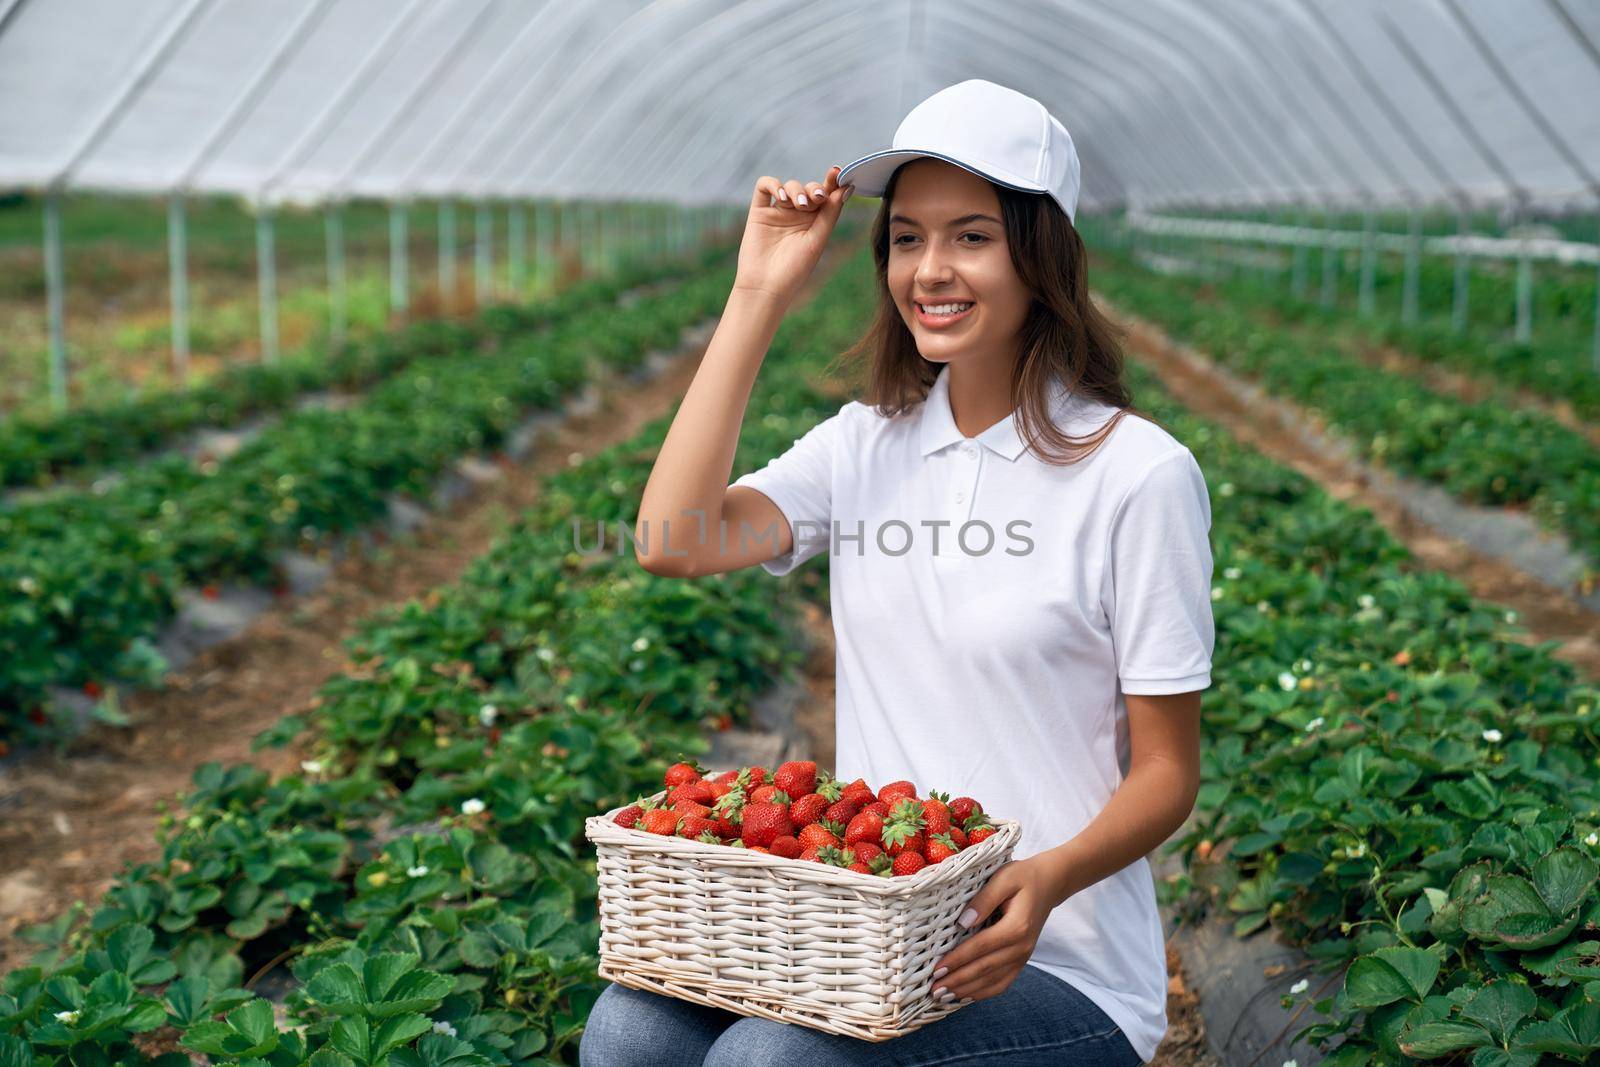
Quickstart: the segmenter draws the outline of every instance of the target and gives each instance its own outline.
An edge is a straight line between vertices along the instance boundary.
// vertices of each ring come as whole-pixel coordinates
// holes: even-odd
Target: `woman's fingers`
[[[774,177],[764,176],[759,179],[756,186],[758,193],[766,193],[771,207],[785,207],[808,211],[815,211],[826,205],[830,196],[840,188],[837,179],[841,168],[836,165],[827,172],[823,181],[802,182],[795,180],[781,181]]]

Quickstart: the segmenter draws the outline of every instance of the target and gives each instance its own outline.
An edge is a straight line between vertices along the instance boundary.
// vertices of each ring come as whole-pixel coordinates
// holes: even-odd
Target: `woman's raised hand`
[[[760,177],[756,184],[739,252],[735,289],[757,290],[774,296],[787,304],[806,281],[821,255],[853,186],[840,187],[837,183],[840,166],[830,167],[823,182],[782,181],[770,176]]]

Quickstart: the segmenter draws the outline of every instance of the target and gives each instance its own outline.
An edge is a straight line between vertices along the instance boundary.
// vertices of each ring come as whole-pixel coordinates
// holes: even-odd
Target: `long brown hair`
[[[1007,241],[1016,273],[1034,298],[1022,329],[1021,355],[1013,369],[1012,396],[1020,436],[1044,462],[1065,465],[1089,456],[1125,415],[1150,416],[1136,408],[1124,379],[1122,342],[1127,332],[1104,316],[1089,299],[1087,253],[1081,237],[1059,205],[1048,195],[1028,193],[991,183],[998,194]],[[903,166],[890,177],[870,234],[880,296],[874,320],[865,334],[839,356],[836,367],[868,365],[862,402],[876,407],[881,416],[896,416],[923,402],[942,365],[923,357],[890,292],[887,280],[891,199]],[[1092,434],[1076,438],[1061,431],[1050,416],[1050,383],[1057,376],[1076,394],[1121,409]]]

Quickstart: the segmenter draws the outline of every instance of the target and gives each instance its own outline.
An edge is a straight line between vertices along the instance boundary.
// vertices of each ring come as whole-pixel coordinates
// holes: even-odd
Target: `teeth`
[[[971,302],[966,303],[938,305],[934,306],[922,305],[924,311],[931,315],[946,315],[959,313],[972,306]]]

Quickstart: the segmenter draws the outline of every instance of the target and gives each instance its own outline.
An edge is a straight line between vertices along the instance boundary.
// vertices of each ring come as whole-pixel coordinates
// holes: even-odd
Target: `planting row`
[[[681,273],[683,263],[667,265],[631,265],[615,276],[582,281],[557,296],[526,307],[502,305],[465,320],[425,320],[330,351],[314,351],[275,363],[232,365],[200,386],[54,414],[19,417],[0,424],[0,487],[46,483],[65,472],[130,458],[168,443],[183,432],[203,426],[228,427],[254,415],[288,409],[298,397],[321,390],[355,391],[385,379],[419,359],[471,351],[546,324],[558,322],[585,308],[611,302],[622,291]]]
[[[597,993],[594,861],[581,857],[583,819],[646,792],[683,753],[703,753],[711,725],[734,718],[803,656],[767,577],[749,571],[690,583],[650,576],[627,553],[574,551],[572,523],[629,522],[669,420],[660,418],[636,438],[549,478],[540,502],[455,584],[372,619],[348,642],[349,668],[325,688],[311,717],[288,719],[256,742],[277,745],[309,730],[314,750],[300,774],[274,782],[251,767],[204,766],[178,809],[163,820],[161,860],[129,868],[87,918],[78,909],[26,934],[41,954],[0,983],[0,1063],[150,1063],[184,1067],[189,1053],[206,1053],[213,1063],[479,1065],[576,1063],[576,1040]],[[778,372],[842,347],[865,326],[871,263],[858,253],[812,305],[796,308],[779,330],[737,459],[740,470],[764,463],[825,411],[794,407],[799,378]],[[284,1026],[260,991],[272,992],[292,1015]]]
[[[155,680],[165,667],[150,642],[177,610],[179,589],[238,578],[281,588],[280,557],[366,525],[384,512],[390,493],[424,493],[445,465],[464,452],[493,450],[530,409],[554,408],[602,367],[629,370],[652,348],[674,347],[684,329],[714,313],[733,273],[724,256],[711,252],[699,273],[618,311],[610,301],[566,302],[559,316],[501,307],[485,312],[474,332],[494,343],[489,354],[470,349],[423,357],[345,410],[292,413],[227,459],[196,465],[175,454],[131,470],[124,481],[102,494],[76,490],[0,511],[0,733],[49,726],[45,694],[49,685],[101,687],[107,679]]]
[[[1595,570],[1600,569],[1600,454],[1585,437],[1542,416],[1493,402],[1471,403],[1437,393],[1410,377],[1367,366],[1355,357],[1349,334],[1302,331],[1272,324],[1245,305],[1201,299],[1202,282],[1157,274],[1112,254],[1103,254],[1096,272],[1096,287],[1119,307],[1156,323],[1179,340],[1195,345],[1217,362],[1259,382],[1266,389],[1314,411],[1348,439],[1363,458],[1440,485],[1465,500],[1489,506],[1527,508],[1546,528],[1562,531]]]

